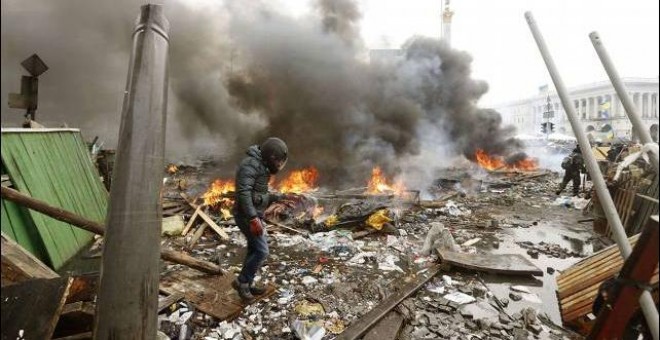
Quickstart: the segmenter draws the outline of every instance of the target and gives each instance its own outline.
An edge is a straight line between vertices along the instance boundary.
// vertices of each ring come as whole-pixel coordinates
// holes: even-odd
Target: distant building
[[[626,139],[632,139],[632,126],[614,89],[609,81],[604,81],[569,88],[569,94],[572,104],[580,118],[583,126],[587,132],[593,132],[593,135],[616,137]],[[543,122],[550,122],[554,124],[555,132],[573,135],[572,129],[559,99],[555,91],[547,86],[539,87],[539,93],[532,97],[498,105],[494,108],[502,114],[503,122],[508,125],[514,125],[520,134],[540,134]],[[635,106],[653,137],[657,142],[658,130],[658,102],[659,78],[624,78],[623,82]],[[548,111],[548,96],[550,100],[550,108],[553,113],[550,118],[544,113]]]

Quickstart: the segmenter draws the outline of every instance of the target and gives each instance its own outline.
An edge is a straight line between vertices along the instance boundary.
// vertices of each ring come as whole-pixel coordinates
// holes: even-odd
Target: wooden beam
[[[201,206],[198,206],[195,210],[193,214],[190,218],[188,222],[184,228],[181,235],[183,236],[187,236],[186,235],[194,223],[195,220],[199,214],[199,213],[201,210]]]
[[[309,234],[307,233],[291,227],[289,227],[280,223],[272,221],[265,219],[264,222],[286,230],[287,230],[306,236]]]
[[[65,210],[51,206],[43,201],[32,198],[21,193],[11,188],[1,187],[1,197],[59,220],[70,224],[85,230],[101,235],[105,235],[105,227],[101,224],[84,218]],[[161,259],[188,266],[209,274],[224,274],[223,270],[218,266],[210,262],[196,259],[188,255],[170,250],[161,250]]]
[[[187,246],[187,249],[192,249],[201,236],[202,236],[208,225],[205,221],[200,225],[199,225],[197,229],[191,238]]]
[[[224,240],[228,240],[229,239],[229,235],[219,226],[214,222],[212,218],[210,218],[207,214],[200,210],[198,210],[198,214],[209,226],[210,227]]]
[[[7,285],[17,283],[31,279],[44,278],[44,279],[60,277],[60,276],[22,247],[3,233],[1,233],[1,250],[2,276],[1,281],[3,287]]]
[[[158,306],[158,313],[160,313],[165,309],[184,298],[184,294],[180,292],[174,292],[174,293],[167,296],[161,299],[159,299]]]
[[[396,311],[390,311],[387,315],[374,326],[363,338],[363,340],[393,340],[397,339],[400,329],[402,326],[404,321],[404,317]]]
[[[386,298],[377,306],[359,319],[354,322],[342,333],[335,339],[340,340],[352,340],[357,339],[364,334],[391,310],[413,293],[419,289],[440,271],[440,266],[435,264],[432,268],[431,266],[428,271],[420,275],[414,280],[407,284],[398,292]]]

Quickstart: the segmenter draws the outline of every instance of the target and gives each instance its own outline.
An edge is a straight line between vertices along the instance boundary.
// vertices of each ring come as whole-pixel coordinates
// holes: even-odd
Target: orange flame
[[[490,171],[495,170],[501,170],[499,169],[509,170],[532,171],[538,169],[538,164],[537,160],[530,158],[523,159],[516,162],[512,164],[507,164],[502,157],[498,156],[492,156],[488,155],[485,151],[481,149],[477,149],[475,156],[477,163],[483,168]]]
[[[292,171],[287,178],[281,181],[277,186],[280,192],[285,193],[293,193],[298,194],[310,192],[317,190],[316,182],[319,176],[317,168],[312,167],[300,170]]]
[[[174,174],[178,171],[178,167],[174,164],[170,164],[167,168],[167,172],[170,174]]]
[[[209,189],[202,195],[205,204],[220,211],[225,219],[228,219],[232,217],[230,212],[234,202],[232,198],[227,197],[227,194],[235,191],[235,184],[233,180],[228,180],[216,179],[211,185]]]
[[[403,194],[406,189],[402,181],[398,180],[396,182],[392,183],[385,177],[380,167],[376,167],[372,169],[372,175],[368,183],[367,189],[366,193],[371,194],[392,194],[399,195]]]

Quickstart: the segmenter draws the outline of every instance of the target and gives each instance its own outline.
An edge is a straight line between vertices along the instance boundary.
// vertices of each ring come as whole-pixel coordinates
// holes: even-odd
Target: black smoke
[[[383,62],[370,62],[360,34],[359,22],[361,15],[357,2],[349,0],[317,0],[308,15],[295,18],[279,11],[269,2],[233,2],[193,7],[182,2],[168,2],[164,8],[171,23],[170,66],[170,113],[167,148],[172,158],[211,152],[224,159],[228,175],[247,147],[269,136],[279,136],[289,143],[291,157],[289,168],[312,165],[319,168],[324,184],[362,183],[373,166],[379,165],[391,174],[401,171],[401,161],[420,154],[433,154],[424,148],[448,149],[472,159],[476,149],[483,149],[490,154],[506,156],[517,154],[522,146],[512,137],[513,129],[503,126],[500,115],[495,111],[478,107],[478,101],[488,89],[487,83],[471,78],[471,58],[468,53],[454,50],[435,38],[414,37],[403,45],[400,56]],[[2,2],[2,97],[19,89],[20,70],[17,63],[34,52],[38,53],[51,68],[41,79],[39,117],[46,121],[64,121],[70,126],[81,127],[89,139],[98,134],[111,145],[116,136],[130,49],[130,36],[141,1],[123,0],[101,5],[90,1],[7,0]],[[20,113],[3,109],[2,124],[16,120]],[[443,140],[442,145],[434,145],[430,140]]]

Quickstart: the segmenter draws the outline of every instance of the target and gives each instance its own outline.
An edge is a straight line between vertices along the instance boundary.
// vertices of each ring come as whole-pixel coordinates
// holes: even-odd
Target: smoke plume
[[[373,166],[379,165],[392,175],[410,169],[405,163],[414,160],[433,166],[448,153],[462,154],[471,159],[478,148],[495,155],[519,157],[520,143],[512,137],[513,129],[502,126],[501,116],[495,111],[478,107],[477,102],[488,89],[486,82],[471,79],[471,57],[465,52],[453,50],[437,38],[413,37],[403,45],[397,57],[369,60],[360,34],[359,21],[361,16],[357,2],[350,0],[317,0],[308,15],[296,19],[264,1],[189,6],[178,1],[165,4],[166,14],[171,23],[170,44],[170,94],[167,149],[171,159],[208,154],[226,160],[226,170],[232,169],[247,147],[269,136],[280,136],[290,145],[290,168],[313,165],[320,169],[322,184],[336,186],[363,182]],[[123,0],[104,5],[82,0],[52,1],[9,1],[2,1],[2,97],[19,89],[20,61],[36,51],[51,68],[40,80],[40,106],[36,117],[43,121],[65,121],[71,126],[81,127],[88,138],[99,135],[111,145],[116,137],[130,49],[130,36],[140,3],[132,0]],[[19,112],[3,109],[2,124],[17,120]]]

